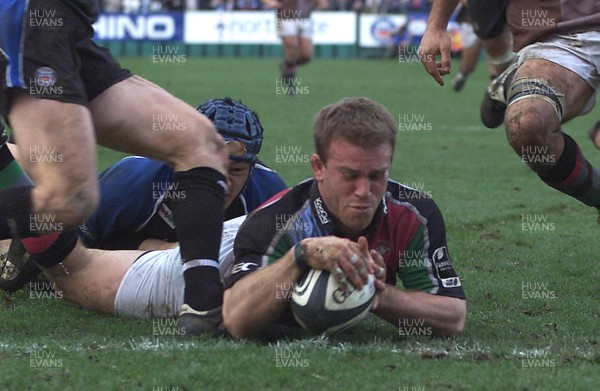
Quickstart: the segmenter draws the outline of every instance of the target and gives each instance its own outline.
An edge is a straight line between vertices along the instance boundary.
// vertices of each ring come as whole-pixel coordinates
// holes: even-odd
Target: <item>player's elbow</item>
[[[248,327],[247,317],[245,316],[242,305],[240,305],[239,301],[233,300],[232,301],[230,289],[224,292],[223,313],[223,324],[230,336],[236,339],[242,339],[250,337],[253,334]]]
[[[447,337],[459,335],[463,332],[465,326],[466,320],[466,300],[457,299],[456,300],[451,307],[450,312],[451,315],[448,318],[444,325],[437,330],[436,335],[444,337]]]

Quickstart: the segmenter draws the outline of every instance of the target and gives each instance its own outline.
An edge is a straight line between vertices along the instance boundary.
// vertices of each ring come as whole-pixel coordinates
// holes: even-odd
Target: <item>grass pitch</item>
[[[487,130],[478,121],[478,104],[487,80],[483,67],[469,79],[464,91],[457,94],[448,86],[441,88],[425,73],[420,64],[390,60],[317,60],[299,70],[301,93],[290,99],[277,89],[277,59],[189,59],[183,64],[156,64],[149,58],[123,59],[123,65],[162,86],[194,106],[212,97],[230,96],[241,100],[258,111],[267,133],[260,158],[280,172],[290,186],[311,174],[305,161],[311,152],[311,122],[319,108],[344,96],[366,96],[383,103],[398,120],[401,129],[391,177],[431,194],[445,215],[450,253],[468,296],[468,318],[464,334],[452,339],[433,339],[371,318],[348,332],[331,338],[318,337],[275,341],[232,341],[225,338],[186,340],[170,334],[168,321],[120,319],[81,310],[61,300],[58,295],[42,294],[38,285],[3,302],[0,312],[0,389],[153,390],[371,389],[376,390],[591,390],[600,387],[600,274],[595,211],[543,185],[508,146],[503,130]],[[586,131],[600,116],[599,109],[563,127],[575,138],[590,161],[600,167],[600,157],[586,137]],[[123,155],[101,149],[99,165],[102,169]]]

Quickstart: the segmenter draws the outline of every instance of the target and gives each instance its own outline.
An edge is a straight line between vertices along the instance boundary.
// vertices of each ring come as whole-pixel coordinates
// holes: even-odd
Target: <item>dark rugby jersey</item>
[[[370,225],[365,232],[370,249],[376,249],[383,257],[387,267],[386,283],[397,286],[399,281],[404,289],[414,291],[424,291],[432,294],[465,299],[465,294],[451,262],[447,248],[443,218],[435,202],[425,194],[393,181],[388,181],[387,192]],[[287,251],[304,238],[334,235],[343,236],[336,232],[327,209],[318,191],[316,181],[308,179],[251,214],[240,228],[234,244],[235,263],[225,275],[225,287],[229,288],[242,277],[280,259]]]

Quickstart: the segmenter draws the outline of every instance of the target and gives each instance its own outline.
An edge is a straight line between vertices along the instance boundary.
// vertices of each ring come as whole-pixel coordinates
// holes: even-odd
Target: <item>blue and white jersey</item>
[[[158,161],[136,156],[125,158],[111,166],[99,175],[101,198],[99,206],[95,213],[78,227],[80,236],[87,246],[96,248],[119,249],[136,248],[144,240],[150,238],[172,241],[177,240],[169,198],[165,198],[165,193],[173,183],[173,167]],[[225,220],[231,219],[248,213],[279,192],[287,188],[282,178],[258,160],[251,172],[247,185],[240,195],[235,199],[225,212]]]

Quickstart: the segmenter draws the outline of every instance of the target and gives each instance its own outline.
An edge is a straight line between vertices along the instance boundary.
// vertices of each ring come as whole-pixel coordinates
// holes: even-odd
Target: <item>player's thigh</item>
[[[86,308],[110,314],[114,314],[115,297],[122,281],[129,268],[142,253],[138,251],[106,251],[86,248],[79,242],[75,248],[61,265],[43,270],[56,284],[57,289],[62,292],[65,299]]]
[[[80,189],[89,187],[96,188],[96,153],[94,132],[89,110],[83,105],[52,100],[35,98],[20,90],[11,90],[11,106],[8,118],[21,156],[20,160],[25,170],[31,177],[38,187],[49,188],[51,193],[78,193]]]
[[[110,148],[165,161],[181,170],[188,169],[201,165],[214,167],[223,165],[227,158],[222,137],[218,135],[211,122],[192,107],[154,84],[138,76],[132,76],[110,87],[92,101],[89,106],[91,110],[98,140],[99,143]]]
[[[550,61],[542,59],[530,59],[523,62],[519,67],[513,79],[513,83],[518,80],[523,79],[533,79],[537,78],[544,79],[551,88],[543,89],[545,88],[538,89],[538,92],[550,95],[555,93],[563,95],[564,101],[562,123],[580,114],[591,99],[594,92],[588,83],[576,73],[562,66]],[[529,98],[524,101],[531,101]],[[550,109],[550,104],[546,103]]]

